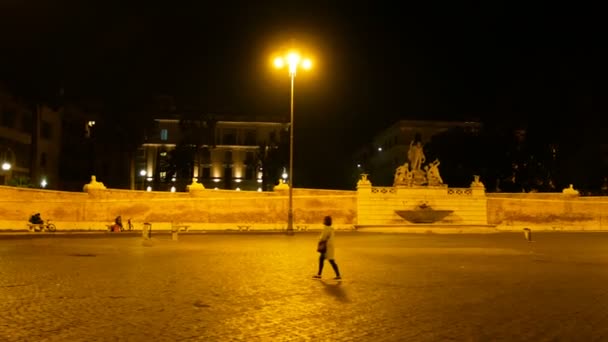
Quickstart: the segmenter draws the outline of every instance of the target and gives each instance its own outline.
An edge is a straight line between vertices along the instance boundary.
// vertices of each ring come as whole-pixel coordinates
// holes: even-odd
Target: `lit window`
[[[160,139],[164,141],[166,141],[168,138],[168,130],[166,129],[161,129],[160,134]]]

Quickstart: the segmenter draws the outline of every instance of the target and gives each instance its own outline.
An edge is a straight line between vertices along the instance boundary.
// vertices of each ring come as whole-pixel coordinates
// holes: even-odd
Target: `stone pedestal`
[[[427,180],[425,172],[421,170],[414,170],[412,171],[413,175],[413,185],[417,186],[421,186],[425,184],[426,184]]]

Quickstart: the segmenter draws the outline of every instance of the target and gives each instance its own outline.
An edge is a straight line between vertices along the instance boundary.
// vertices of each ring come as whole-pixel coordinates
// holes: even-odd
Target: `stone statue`
[[[438,167],[440,163],[438,159],[435,159],[433,162],[426,166],[425,167],[427,178],[428,185],[435,186],[443,184],[443,181],[440,175]]]
[[[411,184],[413,176],[409,169],[409,165],[410,164],[406,163],[401,166],[398,167],[395,173],[394,181],[394,185],[404,185],[411,186]]]
[[[85,192],[89,192],[87,191],[95,189],[97,190],[101,190],[106,189],[105,185],[101,182],[98,182],[95,175],[92,175],[91,178],[91,182],[87,184],[84,185],[83,190]]]
[[[473,187],[484,187],[484,185],[480,180],[480,176],[478,175],[474,175],[474,179],[470,186]],[[497,184],[499,181],[500,180],[497,180]],[[497,186],[498,188],[498,183]]]
[[[562,190],[562,193],[568,195],[579,195],[579,191],[575,189],[574,190],[573,184],[569,184],[569,187]]]
[[[193,182],[189,185],[187,185],[187,190],[190,192],[194,191],[203,190],[205,189],[204,185],[200,183],[198,183],[197,178],[193,178],[192,181]]]
[[[422,165],[425,161],[425,155],[424,155],[422,143],[418,140],[414,145],[414,141],[412,141],[409,148],[408,153],[408,159],[410,163],[412,171],[420,170]]]
[[[371,186],[371,183],[369,179],[368,178],[368,174],[363,173],[359,176],[362,177],[358,180],[357,185],[357,187],[362,186]]]
[[[279,184],[275,185],[273,188],[273,190],[287,190],[289,189],[289,185],[286,183],[285,183],[283,179],[279,179]]]

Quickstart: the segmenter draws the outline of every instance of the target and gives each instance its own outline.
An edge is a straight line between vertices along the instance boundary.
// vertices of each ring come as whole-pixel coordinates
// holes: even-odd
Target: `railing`
[[[392,194],[396,193],[396,189],[393,187],[372,187],[371,192],[374,193],[384,194],[388,193],[392,193]]]
[[[446,191],[446,195],[451,196],[472,196],[473,192],[471,188],[447,188]],[[372,187],[371,189],[371,193],[374,194],[395,194],[396,192],[396,188],[392,187]]]
[[[458,196],[472,196],[473,192],[472,193],[472,189],[468,188],[448,188],[447,191],[447,195]]]

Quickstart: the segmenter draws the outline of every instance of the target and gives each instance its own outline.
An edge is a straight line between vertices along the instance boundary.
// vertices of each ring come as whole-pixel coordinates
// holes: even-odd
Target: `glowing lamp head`
[[[302,63],[302,67],[307,70],[311,69],[312,67],[312,61],[309,59],[304,59]]]
[[[278,69],[283,68],[285,63],[284,62],[283,58],[279,57],[278,57],[274,59],[274,66]]]
[[[287,55],[287,61],[290,66],[297,66],[299,63],[301,58],[299,54],[295,52],[292,52]]]
[[[7,171],[11,169],[11,164],[9,162],[5,162],[3,163],[2,164],[2,170]]]
[[[293,50],[282,57],[275,57],[273,65],[274,63],[275,68],[279,69],[287,66],[289,70],[290,75],[294,76],[298,68],[302,68],[307,70],[312,68],[312,61],[307,58],[303,58],[297,51]]]

